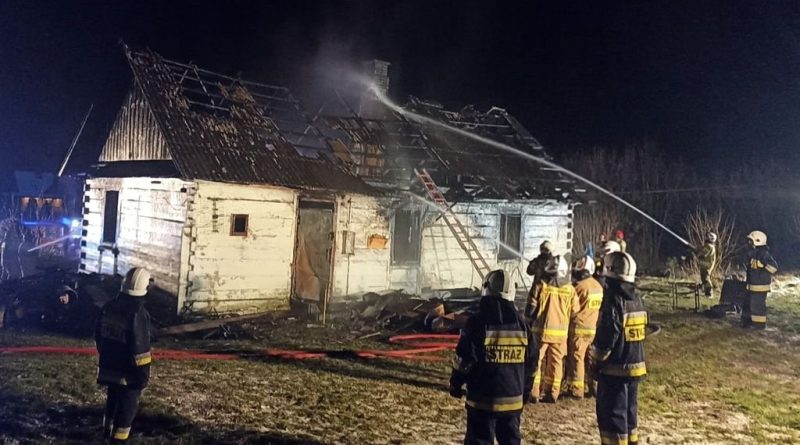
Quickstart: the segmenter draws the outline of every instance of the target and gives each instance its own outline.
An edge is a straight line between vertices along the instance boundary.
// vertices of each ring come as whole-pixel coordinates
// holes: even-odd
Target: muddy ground
[[[449,354],[443,354],[444,361],[431,363],[378,359],[359,359],[343,354],[337,359],[290,361],[260,357],[234,361],[155,361],[152,383],[143,396],[140,414],[134,425],[134,438],[141,444],[191,443],[330,444],[458,444],[463,438],[465,412],[462,403],[448,397]],[[741,331],[734,319],[711,320],[689,309],[672,310],[666,281],[651,279],[639,283],[654,321],[663,327],[661,333],[647,340],[650,375],[640,390],[640,428],[645,444],[745,444],[800,443],[800,293],[795,278],[781,277],[781,290],[770,297],[770,328],[767,332]],[[0,355],[0,443],[96,443],[99,433],[103,393],[94,383],[96,358],[70,355]],[[346,326],[318,328],[297,321],[253,326],[254,338],[239,340],[161,340],[154,346],[164,348],[199,348],[215,350],[300,347],[332,349],[388,348],[379,337],[358,341]],[[523,433],[527,444],[599,444],[595,425],[593,400],[564,400],[555,405],[528,405],[523,415]],[[1,345],[48,344],[92,345],[89,341],[30,333],[0,333]],[[684,308],[692,306],[691,299],[680,300]]]

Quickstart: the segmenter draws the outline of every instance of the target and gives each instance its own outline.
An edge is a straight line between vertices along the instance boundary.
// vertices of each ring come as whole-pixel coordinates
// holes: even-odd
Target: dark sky
[[[344,64],[375,57],[393,62],[392,96],[399,99],[411,94],[437,100],[455,109],[468,103],[503,106],[522,121],[546,146],[563,156],[574,150],[597,146],[613,147],[644,138],[655,141],[666,153],[699,162],[732,161],[756,152],[769,156],[796,156],[800,125],[800,2],[673,1],[589,2],[349,1],[218,1],[0,1],[0,142],[1,168],[55,170],[90,104],[97,106],[78,148],[79,154],[95,156],[131,79],[118,42],[123,39],[134,48],[149,47],[165,57],[265,82],[288,84],[301,98],[321,75]]]

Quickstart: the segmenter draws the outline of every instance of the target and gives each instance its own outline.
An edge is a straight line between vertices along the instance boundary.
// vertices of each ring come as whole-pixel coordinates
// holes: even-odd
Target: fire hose
[[[329,350],[305,349],[291,350],[271,348],[261,350],[227,351],[186,350],[180,349],[153,349],[153,355],[156,360],[232,360],[257,357],[275,358],[289,360],[300,360],[350,357],[370,359],[378,358],[429,361],[443,361],[447,359],[436,353],[454,349],[459,336],[450,334],[407,334],[393,336],[388,339],[390,344],[406,346],[406,349]],[[46,346],[10,346],[0,348],[0,355],[11,354],[60,354],[92,356],[98,354],[95,347]]]

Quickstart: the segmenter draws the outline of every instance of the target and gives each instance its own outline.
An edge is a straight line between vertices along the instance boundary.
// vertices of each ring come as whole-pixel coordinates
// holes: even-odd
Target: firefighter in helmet
[[[538,345],[523,317],[519,315],[514,303],[515,289],[503,269],[488,273],[484,284],[478,312],[471,316],[461,333],[455,353],[449,391],[452,396],[461,399],[466,384],[467,429],[464,443],[468,445],[493,445],[496,437],[500,445],[517,445],[521,443],[519,427],[523,404],[527,402],[532,383],[532,377],[538,358]]]
[[[548,261],[553,257],[552,250],[552,243],[546,240],[540,244],[540,254],[528,263],[526,271],[528,275],[533,276],[533,284],[537,283],[544,277],[544,269]]]
[[[577,260],[573,266],[573,281],[578,297],[579,307],[570,324],[566,373],[565,381],[568,395],[577,398],[583,398],[586,393],[593,394],[593,386],[590,377],[587,372],[588,364],[587,356],[589,347],[594,339],[599,311],[603,298],[603,287],[593,276],[595,269],[593,259],[588,255]]]
[[[696,249],[697,262],[700,274],[700,277],[705,297],[712,297],[713,286],[712,277],[713,272],[717,264],[717,254],[715,244],[717,240],[717,235],[712,232],[708,232],[705,238],[705,243],[700,247]]]
[[[563,374],[563,359],[567,352],[568,329],[571,318],[576,315],[579,304],[577,293],[571,282],[567,262],[562,256],[554,256],[545,267],[545,278],[536,284],[532,290],[525,312],[526,316],[532,321],[532,328],[540,345],[539,362],[533,384],[532,401],[538,401],[541,395],[541,401],[554,404],[559,397]]]
[[[613,252],[619,252],[621,248],[619,243],[615,241],[605,241],[601,246],[599,258],[595,261],[595,269],[594,278],[602,285],[604,285],[605,279],[603,275],[604,265],[603,263],[605,256]]]
[[[622,252],[626,252],[627,250],[627,243],[625,239],[625,235],[623,231],[621,230],[616,230],[614,234],[614,236],[612,240],[618,243],[620,247],[620,251]]]
[[[129,439],[132,423],[136,415],[140,394],[149,383],[151,359],[150,340],[150,315],[143,305],[151,281],[149,272],[142,268],[132,268],[126,273],[118,297],[105,304],[98,319],[95,336],[99,357],[97,380],[99,384],[107,387],[107,398],[103,423],[105,434],[113,443],[126,443]]]
[[[747,237],[748,244],[751,248],[746,265],[746,281],[747,297],[744,303],[741,318],[742,326],[758,329],[766,329],[767,313],[766,299],[771,288],[772,276],[777,272],[778,267],[767,246],[767,237],[765,233],[760,231],[753,231]]]
[[[637,411],[639,381],[646,375],[644,343],[648,321],[648,315],[642,299],[635,292],[636,263],[629,254],[622,252],[613,252],[604,259],[606,283],[595,337],[590,350],[590,369],[597,382],[596,412],[602,443],[610,445],[637,445],[639,441]]]

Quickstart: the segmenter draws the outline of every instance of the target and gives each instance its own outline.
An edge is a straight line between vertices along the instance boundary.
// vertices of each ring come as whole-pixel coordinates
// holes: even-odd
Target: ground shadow
[[[54,443],[70,445],[103,443],[101,423],[102,415],[102,406],[83,406],[67,404],[52,404],[34,396],[0,393],[0,439],[5,443],[33,444]],[[176,414],[154,414],[149,412],[146,405],[140,409],[133,426],[133,444],[226,444],[327,445],[328,443],[306,438],[293,437],[277,432],[267,432],[244,430],[202,428]]]

